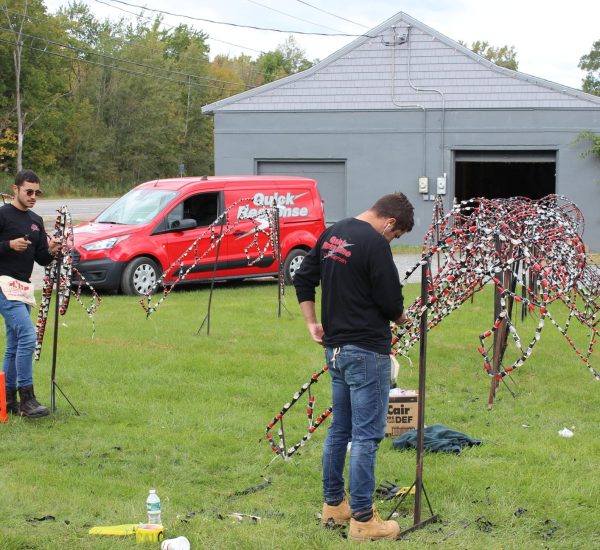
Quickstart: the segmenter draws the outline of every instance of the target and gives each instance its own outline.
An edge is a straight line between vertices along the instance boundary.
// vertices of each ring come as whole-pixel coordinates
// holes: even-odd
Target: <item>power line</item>
[[[364,36],[372,38],[376,37],[365,34],[361,35],[341,33],[325,33],[278,29],[276,28],[262,27],[219,21],[182,14],[175,13],[146,7],[140,5],[127,2],[123,0],[112,0],[113,2],[145,10],[188,19],[216,24],[231,26],[239,28],[247,28],[257,30],[283,33],[290,34],[313,35],[318,36],[334,36],[355,37],[353,38]]]
[[[335,14],[313,5],[303,0],[295,0],[300,3],[308,6],[314,9],[332,16],[337,18],[351,23],[358,26],[365,28],[370,28],[367,26],[353,21],[343,17]]]
[[[105,5],[109,7],[132,15],[139,19],[147,21],[154,21],[149,17],[143,17],[138,13],[126,9],[118,6],[116,6],[102,0],[94,0],[98,3]],[[220,40],[208,35],[207,40],[211,40],[233,46],[238,48],[251,50],[260,54],[264,53],[263,51],[233,43]],[[256,63],[250,66],[250,73],[246,80],[251,82],[255,75],[268,76],[267,73],[257,68]],[[161,25],[175,30],[176,27],[161,21]]]
[[[200,88],[207,88],[223,90],[234,92],[238,92],[240,90],[207,84],[196,83],[189,81],[172,79],[167,77],[128,69],[114,65],[109,65],[71,56],[60,54],[50,50],[37,48],[31,45],[23,44],[23,46],[29,49],[75,62],[81,62],[130,74],[152,78],[167,81],[173,83]],[[0,41],[8,44],[15,45],[12,41],[0,38]],[[244,85],[240,84],[240,88]]]
[[[103,0],[93,0],[96,2],[134,16],[137,18],[148,21],[153,21],[153,19],[146,17],[142,17],[140,14],[112,4]],[[207,35],[207,40],[211,40],[233,46],[245,50],[243,49],[251,50],[260,54],[266,53],[264,51],[228,42],[217,39],[210,35]],[[256,64],[250,66],[250,76],[252,77],[255,75],[269,76],[266,72],[257,68]],[[175,25],[170,25],[161,20],[161,25],[174,29]]]
[[[342,32],[336,29],[310,21],[287,13],[261,3],[255,0],[246,0],[249,2],[256,5],[275,12],[294,19],[333,31],[337,33]]]
[[[111,4],[102,0],[93,0],[96,2],[129,14],[130,14],[147,21],[151,21],[151,19],[146,17],[141,17],[140,14]],[[260,54],[264,53],[263,51],[255,49],[250,47],[237,44],[225,41],[209,36],[208,39],[242,49],[244,49],[256,52]],[[162,22],[163,25],[172,29],[176,28],[174,25],[170,25]]]
[[[229,45],[244,50],[249,50],[263,55],[264,51],[247,46],[229,42],[218,39],[213,36],[207,35],[207,40],[209,40]],[[149,17],[143,17],[137,12],[130,11],[101,0],[95,0],[96,2],[112,8],[132,15],[139,19],[151,22],[154,20]],[[26,14],[8,9],[5,11],[16,15],[23,16],[32,21],[37,21],[46,22],[49,20],[33,16],[30,14]],[[170,29],[176,29],[175,25],[171,25],[161,21],[161,25]],[[202,59],[195,56],[188,56],[189,59]]]
[[[201,76],[160,67],[153,66],[133,61],[127,60],[104,54],[99,53],[69,45],[64,44],[45,38],[22,32],[18,32],[19,36],[25,36],[32,39],[51,44],[74,51],[86,54],[92,55],[111,60],[153,70],[162,71],[171,74],[213,82],[232,84],[236,86],[242,86],[243,84],[231,81],[221,80],[209,77]],[[8,29],[4,27],[0,26],[0,29],[8,32],[13,32],[12,29]],[[73,58],[77,60],[82,58]]]
[[[52,41],[48,39],[31,35],[26,35],[39,40],[50,42],[62,47],[71,49],[92,55],[103,57],[120,62],[126,63],[137,64],[134,62],[128,61],[104,54],[99,54],[89,50],[82,49]],[[260,70],[254,62],[248,62],[249,71],[246,76],[240,74],[240,78],[246,82],[252,82],[256,75],[269,76],[264,71]],[[247,89],[251,89],[254,86],[239,82],[221,80],[210,77],[204,77],[183,73],[185,76],[217,82],[227,83]],[[94,0],[97,2],[112,8],[132,15],[139,19],[151,22],[155,20],[151,18],[142,16],[138,13],[127,10],[121,7],[110,4],[99,0]],[[44,19],[12,10],[6,9],[9,13],[24,17],[31,21],[47,22],[48,18]],[[250,49],[259,53],[263,52],[235,44],[215,39],[211,37],[207,37],[207,39],[225,43],[237,47]],[[177,28],[162,21],[160,25],[172,29]],[[157,70],[167,71],[169,70],[157,67],[145,66]],[[189,59],[205,60],[194,56],[188,56]],[[226,88],[229,92],[240,92],[236,89]],[[153,51],[160,51],[155,48],[152,48]],[[0,6],[6,8],[5,4]],[[11,28],[10,32],[14,32]],[[138,65],[144,66],[142,63]]]

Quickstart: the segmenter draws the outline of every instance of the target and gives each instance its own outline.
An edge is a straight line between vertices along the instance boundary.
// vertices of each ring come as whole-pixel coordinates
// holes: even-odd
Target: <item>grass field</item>
[[[347,547],[342,531],[321,529],[315,517],[321,506],[320,457],[326,426],[316,431],[312,440],[288,462],[276,458],[263,438],[265,425],[323,363],[322,349],[311,343],[292,291],[288,289],[282,318],[277,317],[277,288],[273,282],[218,285],[213,296],[210,335],[196,333],[206,313],[208,286],[174,292],[148,321],[135,297],[106,296],[97,312],[95,337],[88,317],[74,301],[60,323],[56,381],[82,415],[78,417],[59,393],[57,415],[35,421],[13,417],[0,430],[2,464],[0,468],[0,549],[114,549],[138,547],[133,537],[118,539],[89,536],[90,527],[145,522],[145,500],[149,489],[155,487],[162,500],[162,514],[168,537],[187,536],[193,548],[321,549]],[[446,425],[484,442],[457,455],[427,453],[424,459],[424,483],[435,512],[443,521],[413,533],[400,542],[377,543],[378,547],[487,549],[600,548],[600,535],[597,526],[600,489],[598,419],[600,387],[550,322],[531,358],[507,382],[515,397],[501,384],[493,409],[486,410],[490,382],[477,351],[478,337],[492,322],[492,292],[486,292],[461,308],[429,334],[425,423]],[[415,452],[397,452],[386,438],[378,453],[377,478],[409,486],[415,478]],[[53,326],[50,322],[40,363],[34,366],[38,399],[48,405]],[[301,438],[306,428],[304,401],[285,416],[288,445]],[[419,356],[414,348],[411,362],[401,361],[400,387],[417,388]],[[318,411],[330,404],[328,380],[314,384]],[[412,497],[399,507],[402,528],[412,525]],[[526,342],[534,332],[535,318],[516,324]],[[268,487],[246,495],[235,494],[267,480],[272,480]],[[254,514],[262,519],[237,521],[231,513]],[[384,518],[394,506],[393,501],[377,503]],[[557,432],[566,426],[574,432],[573,438],[561,438]],[[586,343],[586,330],[573,332],[576,342]],[[419,291],[414,284],[405,290],[409,298]]]

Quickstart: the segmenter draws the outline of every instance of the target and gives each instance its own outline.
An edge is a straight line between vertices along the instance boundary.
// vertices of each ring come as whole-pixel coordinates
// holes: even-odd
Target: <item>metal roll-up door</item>
[[[317,181],[319,191],[324,202],[326,223],[332,223],[347,216],[346,201],[346,178],[345,161],[303,161],[273,160],[257,160],[257,175],[285,175],[306,177]]]

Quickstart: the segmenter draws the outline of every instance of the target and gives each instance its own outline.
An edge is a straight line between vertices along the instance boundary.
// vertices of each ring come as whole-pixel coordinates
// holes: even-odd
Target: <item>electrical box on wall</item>
[[[422,194],[426,194],[430,191],[429,190],[428,178],[424,176],[420,177],[419,176],[418,185],[418,192]]]
[[[442,195],[446,194],[446,177],[438,177],[437,180],[437,194]]]

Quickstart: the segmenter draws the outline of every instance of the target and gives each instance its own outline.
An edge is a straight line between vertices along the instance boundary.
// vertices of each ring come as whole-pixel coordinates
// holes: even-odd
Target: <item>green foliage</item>
[[[282,318],[277,317],[277,286],[274,282],[217,284],[212,300],[210,335],[204,329],[195,335],[208,307],[208,285],[174,292],[148,321],[135,297],[105,296],[96,317],[96,335],[92,339],[90,320],[74,301],[60,322],[56,381],[82,415],[77,417],[58,391],[56,415],[34,421],[12,417],[1,429],[3,466],[0,470],[0,549],[139,549],[133,537],[117,538],[88,536],[91,526],[144,522],[147,489],[156,488],[161,498],[167,537],[187,536],[193,548],[295,548],[348,549],[340,531],[321,529],[315,517],[321,506],[321,451],[327,425],[316,431],[307,445],[288,462],[276,459],[263,438],[265,425],[323,363],[323,351],[311,341],[292,291],[287,290]],[[479,334],[493,322],[493,295],[491,287],[451,315],[428,335],[426,424],[442,424],[483,440],[483,445],[456,454],[425,454],[422,464],[427,495],[441,522],[413,533],[400,544],[410,550],[442,545],[446,548],[597,548],[600,544],[597,526],[597,497],[599,489],[597,419],[600,397],[597,384],[557,330],[548,321],[532,357],[499,387],[494,408],[486,410],[490,383],[477,350]],[[410,486],[415,476],[415,452],[397,452],[386,438],[378,451],[376,478]],[[53,325],[50,318],[40,364],[34,368],[38,400],[48,405]],[[285,416],[288,446],[296,442],[306,430],[305,402],[301,402]],[[418,386],[417,348],[411,353],[413,366],[402,360],[399,382],[404,389]],[[326,378],[313,386],[318,412],[329,404],[330,386]],[[401,527],[411,526],[413,500],[410,496],[399,508]],[[528,319],[517,326],[522,337],[532,337],[538,320]],[[239,497],[236,492],[260,484],[269,476],[273,482],[265,489]],[[585,346],[587,333],[571,322],[575,344]],[[234,512],[259,515],[259,523],[229,517]],[[377,502],[383,517],[387,517],[396,502]],[[575,436],[566,440],[557,434],[564,426],[574,430]],[[406,286],[408,301],[416,295],[419,285]],[[380,542],[378,548],[398,548],[398,542]],[[429,515],[423,501],[423,519]],[[56,519],[35,520],[50,515]]]
[[[582,157],[584,158],[591,154],[599,158],[600,158],[600,135],[595,134],[588,130],[578,133],[577,141],[585,140],[591,142],[591,146],[586,152],[582,153]]]
[[[292,36],[272,52],[267,52],[255,60],[244,54],[234,58],[218,55],[211,64],[206,33],[183,24],[173,27],[164,26],[160,17],[149,19],[141,15],[131,20],[99,20],[86,4],[76,1],[54,14],[48,14],[43,0],[8,0],[0,8],[0,169],[14,175],[18,162],[17,72],[12,56],[20,51],[21,67],[18,73],[24,136],[22,166],[37,170],[45,181],[57,181],[56,190],[77,194],[97,194],[109,189],[118,194],[148,179],[177,176],[182,163],[187,175],[213,174],[213,119],[200,113],[202,106],[311,66]]]
[[[7,124],[0,132],[0,170],[8,170],[14,161],[17,153],[17,138],[12,129]]]
[[[312,63],[305,58],[305,52],[300,48],[292,34],[281,44],[273,51],[267,52],[258,57],[257,61],[257,65],[263,74],[265,83],[305,70],[311,67]]]
[[[596,95],[600,95],[600,40],[594,41],[594,43],[589,53],[582,56],[578,65],[578,67],[587,72],[587,74],[582,84],[582,88],[585,92]]]
[[[69,94],[68,64],[60,56],[52,56],[45,53],[49,41],[59,41],[64,34],[60,19],[46,14],[46,9],[42,0],[9,0],[0,7],[0,49],[1,57],[0,83],[3,99],[0,103],[0,117],[11,130],[13,135],[17,135],[17,90],[20,94],[20,107],[22,114],[22,129],[26,145],[23,151],[23,164],[49,170],[56,165],[61,148],[61,129],[64,124],[64,114],[62,108]],[[14,171],[14,161],[5,159],[6,166]]]
[[[492,46],[486,41],[481,41],[477,40],[472,43],[469,47],[465,42],[459,41],[460,44],[470,49],[475,53],[483,57],[499,66],[514,70],[518,70],[518,62],[516,58],[517,54],[515,50],[514,46],[508,46],[496,47]]]

